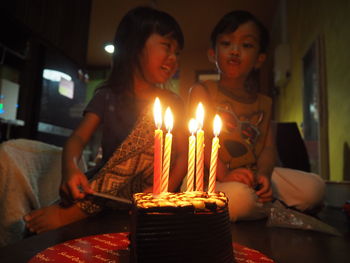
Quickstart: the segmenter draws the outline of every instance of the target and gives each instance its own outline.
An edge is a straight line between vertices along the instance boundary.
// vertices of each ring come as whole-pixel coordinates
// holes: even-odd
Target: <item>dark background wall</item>
[[[85,84],[84,77],[86,70],[86,60],[91,0],[62,0],[58,1],[38,0],[5,0],[0,5],[0,48],[1,60],[0,67],[17,76],[17,81],[20,87],[18,103],[17,119],[24,121],[24,126],[12,125],[10,138],[18,137],[43,140],[61,146],[67,137],[67,133],[53,132],[49,130],[43,133],[38,131],[38,124],[43,121],[47,122],[47,116],[52,116],[47,112],[54,110],[43,103],[49,93],[44,91],[42,74],[45,67],[49,67],[69,74],[74,82],[75,92],[74,103],[68,103],[68,107],[80,108],[75,106],[85,102]],[[73,129],[80,119],[64,114],[56,114],[50,119],[51,124],[58,127]],[[7,124],[2,124],[2,130],[7,129]],[[64,103],[61,107],[67,107]],[[69,123],[68,127],[65,123]]]

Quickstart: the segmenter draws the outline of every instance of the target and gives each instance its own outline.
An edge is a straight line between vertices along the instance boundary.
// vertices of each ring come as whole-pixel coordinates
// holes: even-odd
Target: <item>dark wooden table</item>
[[[271,227],[266,227],[266,220],[253,221],[249,222],[238,222],[232,225],[232,231],[233,241],[245,246],[258,250],[279,263],[297,263],[350,262],[350,241],[349,222],[340,209],[327,208],[318,216],[324,221],[337,228],[343,235],[340,237],[317,232],[310,231]],[[0,248],[0,263],[20,263],[27,262],[35,255],[39,252],[47,248],[65,241],[80,237],[105,233],[120,232],[125,232],[129,231],[129,216],[127,212],[107,211],[101,214],[61,228],[38,235],[34,235],[19,242],[2,248]]]

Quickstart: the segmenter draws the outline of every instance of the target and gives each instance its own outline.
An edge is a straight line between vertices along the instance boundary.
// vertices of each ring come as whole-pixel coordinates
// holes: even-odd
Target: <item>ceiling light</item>
[[[107,43],[109,44],[105,44],[104,49],[107,53],[112,54],[114,53],[115,48],[113,44]]]

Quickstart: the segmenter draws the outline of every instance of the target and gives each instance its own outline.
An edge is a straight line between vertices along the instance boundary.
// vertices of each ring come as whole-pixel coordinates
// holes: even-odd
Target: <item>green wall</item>
[[[86,105],[92,98],[96,88],[105,80],[103,79],[97,79],[93,80],[90,80],[87,85],[86,94],[86,100],[85,98]]]
[[[300,126],[303,120],[303,92],[303,83],[302,60],[304,55],[319,35],[323,35],[325,40],[326,80],[326,86],[328,98],[328,127],[329,145],[330,173],[329,178],[333,181],[340,181],[345,179],[344,173],[348,174],[350,171],[344,171],[344,167],[348,166],[349,158],[349,154],[345,154],[349,150],[344,150],[350,143],[350,26],[350,0],[310,0],[306,1],[300,0],[287,0],[287,41],[290,45],[291,49],[291,76],[290,80],[286,86],[279,89],[279,94],[275,100],[276,102],[275,119],[279,121],[296,121]]]

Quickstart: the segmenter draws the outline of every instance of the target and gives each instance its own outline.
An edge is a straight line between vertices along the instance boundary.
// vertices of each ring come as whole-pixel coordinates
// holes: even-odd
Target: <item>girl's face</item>
[[[169,36],[163,36],[153,33],[147,40],[141,54],[140,60],[140,64],[142,72],[142,76],[145,81],[152,84],[159,84],[164,83],[171,78],[176,71],[178,66],[178,60],[179,50],[177,41]]]
[[[261,66],[265,59],[266,55],[260,52],[260,37],[258,29],[254,22],[249,21],[241,25],[233,32],[220,34],[217,39],[215,50],[211,49],[209,51],[209,56],[213,62],[215,62],[219,71],[222,76],[230,79],[239,78],[245,79],[254,68],[257,69]]]

